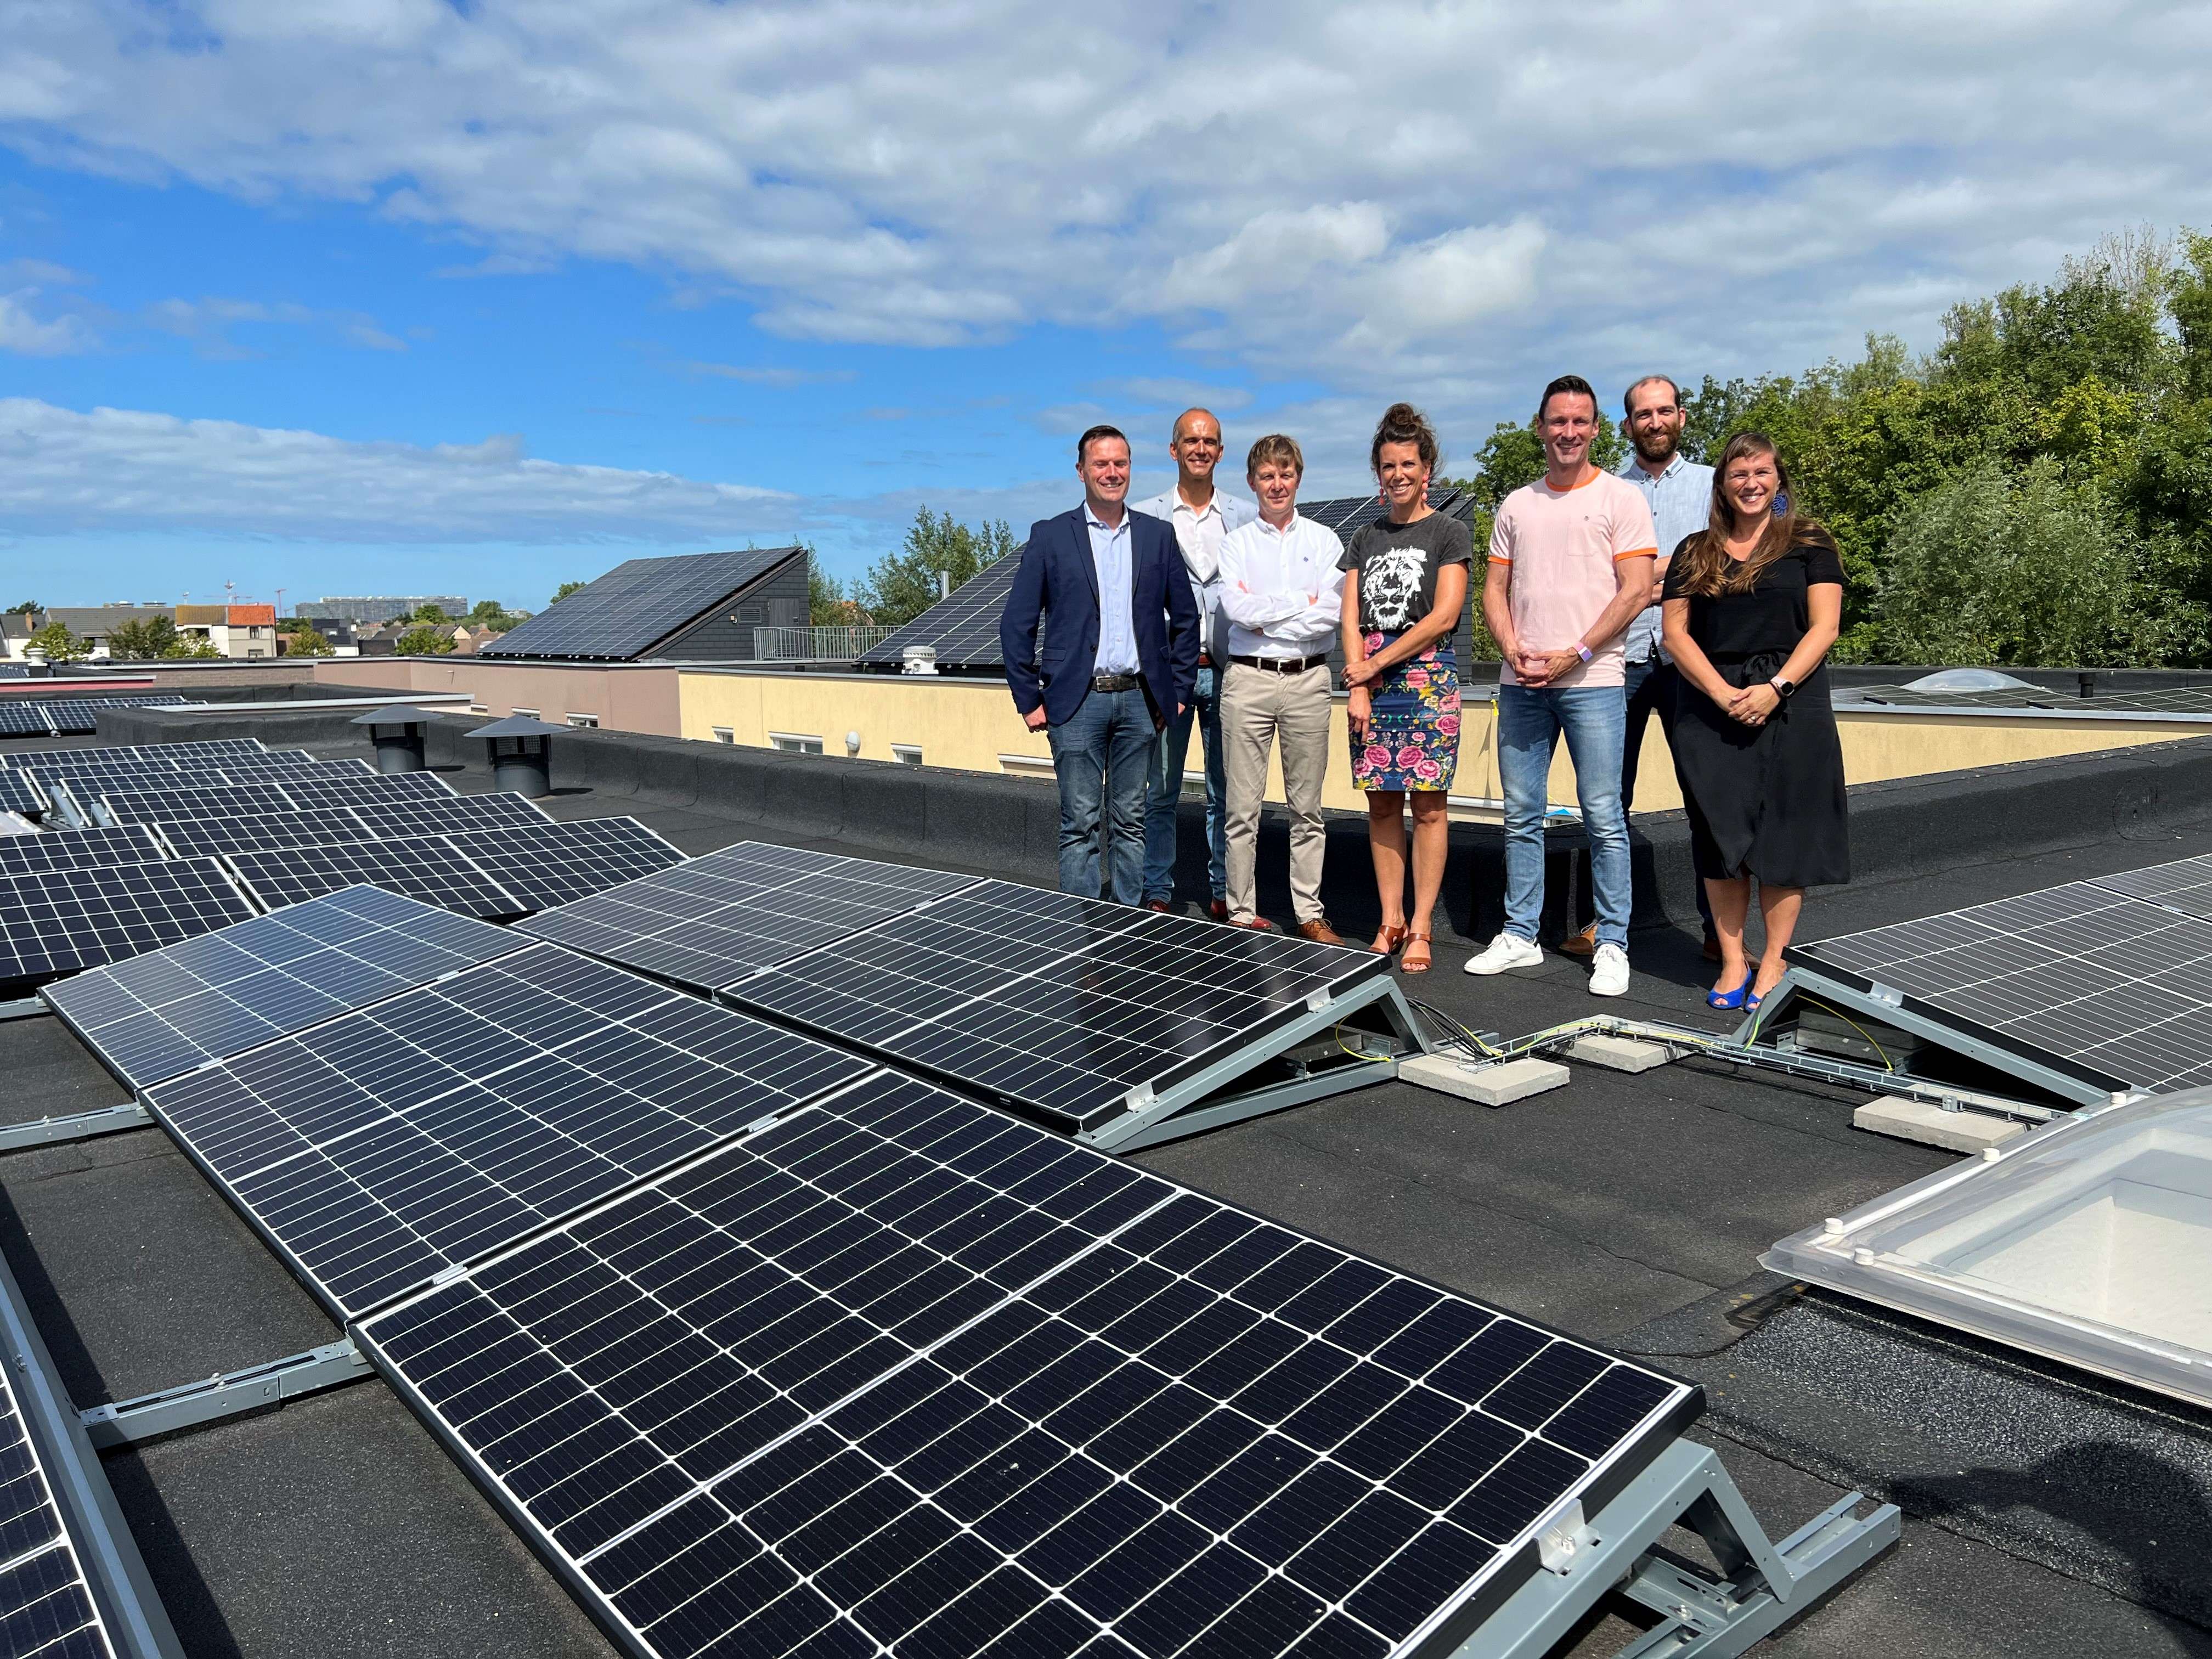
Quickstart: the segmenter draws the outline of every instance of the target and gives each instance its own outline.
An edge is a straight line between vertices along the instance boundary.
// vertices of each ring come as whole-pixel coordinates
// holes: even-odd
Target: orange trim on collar
[[[1562,490],[1551,485],[1547,477],[1536,481],[1540,487],[1556,496],[1571,493],[1594,483],[1601,477],[1607,476],[1601,469],[1592,467],[1589,475],[1580,483]]]

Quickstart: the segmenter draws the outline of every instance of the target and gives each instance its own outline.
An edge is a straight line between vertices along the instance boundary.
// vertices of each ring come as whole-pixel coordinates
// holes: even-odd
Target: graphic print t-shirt
[[[1425,619],[1435,607],[1437,574],[1445,564],[1472,564],[1472,538],[1468,526],[1439,512],[1401,526],[1386,519],[1356,530],[1338,568],[1357,574],[1361,629],[1366,633],[1403,631]]]

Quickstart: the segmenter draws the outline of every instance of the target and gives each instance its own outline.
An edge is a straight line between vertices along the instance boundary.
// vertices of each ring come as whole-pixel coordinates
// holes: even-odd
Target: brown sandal
[[[1402,925],[1385,925],[1378,932],[1376,942],[1369,946],[1370,952],[1388,956],[1396,953],[1407,941],[1407,929]]]
[[[1432,942],[1432,935],[1415,933],[1407,935],[1404,951],[1400,963],[1400,972],[1408,975],[1425,973],[1431,969],[1432,963],[1428,948]],[[1418,960],[1413,957],[1413,950],[1418,945],[1423,953]]]

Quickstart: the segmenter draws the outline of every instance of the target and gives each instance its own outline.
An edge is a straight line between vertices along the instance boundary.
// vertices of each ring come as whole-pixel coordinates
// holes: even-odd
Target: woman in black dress
[[[1839,630],[1844,574],[1832,538],[1792,508],[1786,471],[1771,441],[1753,432],[1731,439],[1715,469],[1710,525],[1676,547],[1662,588],[1664,638],[1682,679],[1673,742],[1692,834],[1694,863],[1708,892],[1723,953],[1721,977],[1707,1001],[1717,1008],[1751,1008],[1779,981],[1806,887],[1849,880],[1845,787],[1842,758],[1823,663]],[[1744,936],[1752,878],[1758,878],[1765,939],[1756,971],[1747,967]]]

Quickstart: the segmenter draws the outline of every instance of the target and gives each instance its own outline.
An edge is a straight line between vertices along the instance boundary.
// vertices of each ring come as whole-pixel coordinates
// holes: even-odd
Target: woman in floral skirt
[[[1371,948],[1379,954],[1402,951],[1402,971],[1419,974],[1431,968],[1432,916],[1448,852],[1447,796],[1455,778],[1462,704],[1452,639],[1466,602],[1473,549],[1469,529],[1428,506],[1429,483],[1440,454],[1433,430],[1420,411],[1401,402],[1387,410],[1376,429],[1370,458],[1389,516],[1355,532],[1340,564],[1346,573],[1342,623],[1354,781],[1369,797],[1370,846],[1381,902],[1382,926]],[[1405,903],[1407,846],[1404,812],[1407,796],[1413,800],[1413,902],[1409,921]]]

